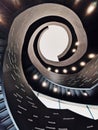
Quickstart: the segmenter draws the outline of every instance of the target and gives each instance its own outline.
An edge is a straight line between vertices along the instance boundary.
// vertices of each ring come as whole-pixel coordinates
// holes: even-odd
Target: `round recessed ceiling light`
[[[78,69],[74,66],[70,69],[72,69],[72,71],[76,71]]]
[[[57,86],[56,88],[55,86],[53,89],[53,92],[57,92],[58,90]]]
[[[55,69],[55,73],[58,73],[60,71],[57,69]]]
[[[77,46],[79,46],[79,42],[78,41],[74,44]]]
[[[85,96],[88,96],[87,92],[83,92],[84,97]]]
[[[45,80],[43,83],[42,81],[42,86],[45,87],[47,86],[47,82]]]
[[[48,67],[47,70],[50,71],[51,71],[51,67]]]
[[[85,66],[86,64],[83,60],[81,63],[80,61],[80,66]]]
[[[73,50],[72,48],[72,53],[75,53],[76,51],[75,47]]]
[[[70,97],[71,93],[68,89],[67,94],[68,95],[69,95]]]
[[[67,73],[69,71],[67,69],[63,69],[63,73]]]
[[[87,15],[91,15],[89,14],[93,13],[97,6],[97,0],[96,2],[92,2],[87,9],[86,14]]]
[[[33,79],[36,80],[38,79],[38,75],[36,73],[34,76],[33,74]]]
[[[96,56],[94,55],[96,54],[92,53],[88,55],[88,58],[92,59]]]

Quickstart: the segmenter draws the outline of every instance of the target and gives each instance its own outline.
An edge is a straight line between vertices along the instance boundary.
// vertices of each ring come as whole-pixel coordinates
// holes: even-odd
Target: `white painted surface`
[[[64,51],[67,47],[69,42],[69,39],[67,31],[62,27],[58,25],[49,25],[47,29],[45,30],[40,38],[40,50],[42,54],[47,60],[54,61],[59,61],[58,58],[59,55],[64,52]]]
[[[91,117],[93,116],[95,120],[98,119],[98,106],[91,106],[91,105],[87,107],[89,107],[89,111],[86,106],[87,105],[73,103],[69,102],[56,99],[45,95],[37,92],[35,90],[34,93],[45,106],[49,108],[56,109],[68,109],[72,111],[85,117],[87,117],[91,119],[94,119]],[[92,112],[92,115],[91,114]]]

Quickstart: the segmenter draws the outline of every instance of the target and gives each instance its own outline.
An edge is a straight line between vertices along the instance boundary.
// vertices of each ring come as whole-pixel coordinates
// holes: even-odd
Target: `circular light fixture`
[[[58,73],[60,71],[57,69],[55,69],[55,73]]]
[[[88,57],[89,59],[93,59],[95,56],[95,54],[93,53],[89,54]]]
[[[47,82],[45,81],[43,81],[42,84],[43,87],[46,87],[47,86]]]
[[[51,67],[48,67],[47,70],[50,71],[51,71]]]
[[[38,75],[36,74],[34,75],[33,76],[33,80],[37,80],[38,79]]]
[[[81,63],[80,61],[80,66],[82,66],[82,67],[86,65],[86,64],[83,60]]]
[[[67,94],[68,95],[69,95],[70,97],[71,93],[68,89]]]
[[[85,96],[88,96],[87,92],[83,92],[84,97]]]
[[[76,71],[78,69],[74,66],[70,69],[72,69],[72,71]]]
[[[76,51],[75,47],[73,50],[72,48],[72,52],[75,53]]]
[[[63,73],[67,73],[69,71],[67,69],[63,69]]]
[[[86,14],[87,15],[91,15],[89,14],[93,13],[97,6],[97,0],[96,2],[92,2],[87,9]]]
[[[56,88],[55,86],[53,89],[53,92],[57,92],[58,90],[57,86]]]
[[[79,42],[78,41],[74,44],[77,46],[79,46]]]

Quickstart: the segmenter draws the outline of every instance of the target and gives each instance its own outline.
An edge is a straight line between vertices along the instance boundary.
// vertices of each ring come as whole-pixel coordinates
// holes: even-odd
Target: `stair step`
[[[0,113],[4,112],[8,109],[5,108],[7,107],[0,109]]]
[[[14,126],[14,124],[12,122],[7,128],[7,130],[11,130]]]
[[[0,110],[4,108],[5,107],[5,103],[3,102],[1,102],[0,105]]]
[[[2,123],[8,120],[9,118],[10,120],[10,116],[8,115],[2,119],[1,120],[0,122]]]
[[[3,103],[4,101],[4,99],[0,99],[0,103]]]

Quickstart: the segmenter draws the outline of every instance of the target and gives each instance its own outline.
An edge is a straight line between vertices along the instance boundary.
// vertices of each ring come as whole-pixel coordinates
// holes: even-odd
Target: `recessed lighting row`
[[[91,59],[95,58],[95,54],[93,53],[90,54],[89,53],[87,57],[90,59]],[[75,48],[74,48],[72,49],[72,53],[74,53],[78,50]]]
[[[62,71],[64,74],[68,73],[68,70],[67,69],[63,69]],[[77,69],[74,65],[71,69],[72,71],[76,71]],[[59,73],[59,69],[55,69],[54,71],[55,73]],[[50,71],[53,69],[49,67],[48,66],[47,70]]]
[[[75,44],[76,47],[79,46],[80,43],[77,41]],[[73,48],[72,51],[72,53],[75,53],[77,49],[75,48]]]
[[[54,86],[53,88],[53,92],[56,93],[59,91],[58,87]],[[71,96],[72,94],[71,90],[67,90],[66,92],[68,96]],[[89,94],[85,91],[83,91],[83,94],[86,98],[88,95]],[[45,87],[47,86],[45,82],[43,81],[42,86]],[[44,83],[46,85],[43,86]]]
[[[35,80],[35,81],[39,79],[39,78],[38,74],[34,74],[33,76],[33,80]],[[43,81],[42,84],[43,87],[46,87],[48,85],[46,81]]]
[[[87,57],[90,59],[92,59],[96,56],[95,55],[94,53],[90,53],[90,55],[89,53]],[[73,48],[72,51],[72,53],[75,53],[77,49],[75,48]],[[80,43],[77,41],[75,44],[75,46],[79,46]]]
[[[48,82],[47,81],[43,81],[42,83],[42,87],[47,87],[48,86]],[[39,77],[38,74],[34,74],[33,76],[33,80],[38,80]],[[59,87],[54,86],[53,88],[53,92],[56,93],[57,93],[59,89],[57,88]],[[71,91],[70,90],[66,90],[68,91],[66,92],[68,96],[72,95]],[[82,92],[85,97],[89,95],[88,94],[86,91],[84,91]],[[73,68],[74,71],[76,68]]]
[[[92,53],[88,55],[88,58],[91,59],[95,58],[95,54],[93,53]],[[84,61],[82,61],[79,63],[81,67],[84,67],[86,64],[86,62]],[[76,66],[72,66],[71,69],[73,71],[77,71],[77,67]],[[66,74],[67,72],[68,74],[68,70],[67,69],[63,69],[62,72]],[[55,69],[54,71],[55,73],[59,73],[59,69]],[[53,69],[50,67],[48,67],[47,70],[50,71]]]
[[[69,71],[67,69],[63,69],[63,73],[67,74],[66,73]],[[59,73],[59,69],[55,69],[55,73]]]
[[[54,86],[53,88],[53,92],[56,93],[59,91],[58,87]],[[46,81],[43,81],[42,83],[42,87],[47,87],[48,85]],[[68,92],[66,92],[68,96],[71,96],[72,94],[73,93],[69,90],[66,91]],[[88,95],[89,94],[85,91],[83,91],[83,94],[86,98]]]
[[[90,55],[89,53],[87,57],[90,59],[92,59],[96,56],[95,55],[94,53],[90,53]],[[80,44],[80,42],[78,40],[75,44],[75,46],[79,46]],[[75,48],[73,48],[72,51],[72,53],[75,53],[77,49]]]
[[[71,70],[74,71],[72,72],[77,71],[77,67],[73,66],[72,65]],[[67,69],[63,69],[62,71],[65,75],[66,73],[67,75],[68,71]],[[80,66],[82,66],[82,67],[86,65],[86,63],[84,62],[80,62]],[[54,71],[55,73],[59,73],[59,69],[55,69]],[[51,69],[53,68],[49,69],[50,67],[46,69],[49,71],[53,70]]]

